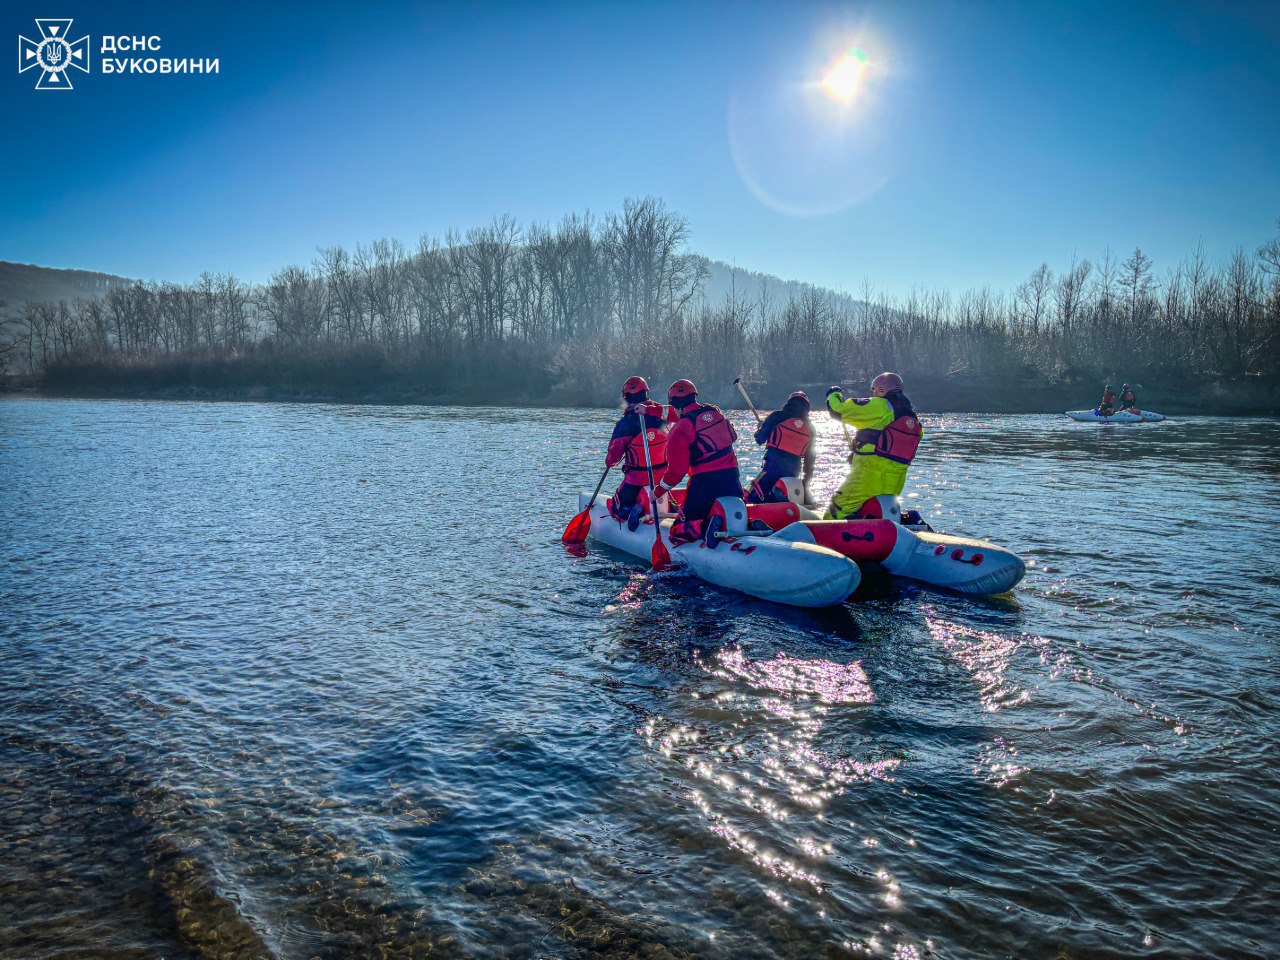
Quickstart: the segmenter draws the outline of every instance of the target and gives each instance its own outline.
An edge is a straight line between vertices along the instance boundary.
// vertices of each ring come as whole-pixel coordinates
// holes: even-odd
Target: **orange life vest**
[[[690,449],[690,465],[695,466],[715,460],[733,452],[733,446],[737,438],[736,431],[715,405],[699,405],[693,417],[694,427],[694,441]]]
[[[668,426],[658,428],[646,427],[645,416],[663,418],[662,406],[645,400],[628,408],[627,413],[635,413],[639,421],[641,429],[646,431],[650,460],[655,479],[660,477],[667,465]],[[647,475],[644,445],[645,441],[638,432],[629,442],[625,451],[625,467],[627,473],[641,473]]]
[[[900,415],[883,429],[864,428],[858,430],[855,436],[856,451],[857,455],[875,455],[899,464],[909,465],[913,460],[922,438],[922,428],[915,413]],[[867,444],[874,445],[871,451],[861,451],[861,447]]]
[[[772,431],[765,446],[793,456],[803,457],[808,450],[813,437],[812,427],[806,418],[789,418],[781,421]]]

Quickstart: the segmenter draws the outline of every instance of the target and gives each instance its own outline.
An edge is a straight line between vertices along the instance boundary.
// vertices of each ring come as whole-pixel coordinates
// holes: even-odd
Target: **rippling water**
[[[1269,955],[1277,943],[1280,543],[1276,421],[1188,419],[1144,426],[1077,425],[1056,417],[934,416],[907,491],[938,528],[997,540],[1031,561],[1027,580],[1009,597],[978,601],[872,577],[846,607],[817,612],[786,609],[708,587],[680,571],[655,575],[597,547],[574,559],[557,542],[579,490],[593,485],[610,412],[5,399],[0,414],[0,956],[144,958],[585,957],[1225,957]],[[824,492],[840,481],[836,425],[825,420]]]

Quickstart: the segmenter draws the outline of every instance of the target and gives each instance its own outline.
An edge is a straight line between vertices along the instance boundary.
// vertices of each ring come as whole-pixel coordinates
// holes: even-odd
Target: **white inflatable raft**
[[[893,575],[915,580],[934,586],[974,595],[995,595],[1011,591],[1025,576],[1026,564],[1017,554],[989,542],[913,529],[891,521],[877,520],[819,521],[801,521],[790,524],[774,534],[770,539],[823,545],[860,562],[878,563]]]
[[[714,550],[699,541],[672,547],[669,534],[673,519],[661,518],[661,535],[675,564],[686,564],[696,575],[715,585],[739,591],[761,599],[801,607],[822,607],[840,604],[852,594],[860,582],[861,572],[853,560],[814,544],[763,537],[727,538]],[[590,537],[648,562],[654,541],[653,523],[642,523],[634,533],[611,517],[601,497],[590,511]],[[737,517],[731,507],[727,512],[730,532],[745,532],[746,516],[744,508]],[[590,497],[580,494],[579,510],[585,509]],[[741,501],[728,500],[724,503],[741,507]]]
[[[1158,422],[1166,420],[1164,415],[1148,411],[1118,410],[1110,416],[1102,416],[1098,410],[1071,411],[1067,411],[1066,415],[1072,419],[1081,422],[1122,423]]]

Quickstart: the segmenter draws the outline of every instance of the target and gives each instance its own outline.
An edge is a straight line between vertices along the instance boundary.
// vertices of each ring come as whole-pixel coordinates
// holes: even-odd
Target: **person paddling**
[[[827,391],[827,406],[832,417],[856,428],[848,475],[832,499],[825,514],[825,519],[846,519],[859,516],[867,502],[878,496],[901,494],[907,474],[922,438],[922,429],[911,403],[904,392],[902,378],[896,373],[884,372],[872,381],[872,398],[845,399],[840,387],[834,386]]]
[[[637,529],[646,509],[639,499],[640,492],[650,483],[641,431],[647,431],[648,452],[652,462],[654,476],[660,476],[667,465],[668,425],[661,405],[650,401],[648,383],[641,377],[633,376],[622,385],[622,396],[626,405],[624,413],[615,425],[606,456],[606,466],[611,467],[625,460],[624,481],[606,502],[610,515],[633,531]]]
[[[747,503],[785,502],[788,498],[784,490],[778,488],[778,481],[784,477],[803,477],[805,502],[810,500],[809,488],[816,464],[815,432],[810,419],[810,401],[805,392],[792,393],[782,408],[766,417],[755,434],[755,442],[766,447],[762,469],[753,482],[746,499]]]
[[[669,402],[679,413],[679,420],[671,430],[667,441],[665,472],[655,491],[659,498],[667,494],[689,474],[689,482],[679,516],[670,531],[671,542],[676,545],[692,541],[702,536],[702,526],[718,498],[725,497],[741,498],[742,492],[739,464],[734,449],[737,433],[717,406],[699,403],[697,389],[690,380],[681,379],[672,384],[668,394]]]
[[[1103,394],[1097,410],[1100,416],[1107,417],[1112,416],[1115,411],[1116,397],[1110,384],[1105,384]]]
[[[1120,409],[1129,410],[1137,407],[1135,394],[1128,383],[1122,384],[1122,389],[1119,400]]]

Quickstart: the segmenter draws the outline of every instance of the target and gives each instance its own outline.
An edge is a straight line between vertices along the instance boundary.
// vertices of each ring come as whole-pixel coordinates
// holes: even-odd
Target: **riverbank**
[[[496,397],[491,383],[473,391],[440,391],[405,380],[345,384],[251,383],[211,386],[199,377],[168,376],[159,380],[116,372],[110,377],[9,378],[0,382],[0,392],[20,392],[43,396],[115,399],[148,399],[454,406],[492,406],[496,401],[514,407],[616,407],[618,402],[608,395],[526,385],[526,389]],[[918,410],[941,413],[1057,413],[1094,406],[1101,388],[1093,381],[1057,382],[981,382],[975,379],[911,377],[907,371],[908,392]],[[1170,415],[1265,416],[1280,415],[1280,389],[1255,377],[1236,381],[1207,381],[1199,384],[1144,386],[1139,389],[1140,406]],[[818,403],[829,384],[815,382],[796,384],[754,384],[748,389],[760,409],[773,408],[798,385]],[[746,409],[732,382],[716,384],[702,381],[703,398],[727,409]]]

